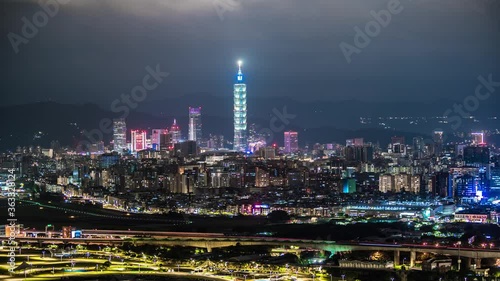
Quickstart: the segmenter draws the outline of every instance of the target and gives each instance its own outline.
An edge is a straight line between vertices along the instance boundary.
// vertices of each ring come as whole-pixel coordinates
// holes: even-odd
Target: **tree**
[[[282,223],[287,221],[290,220],[290,216],[289,215],[286,211],[278,210],[277,211],[273,211],[270,213],[267,216],[270,222],[275,223]]]
[[[102,268],[105,269],[109,268],[111,266],[111,262],[109,261],[107,261],[102,264]]]

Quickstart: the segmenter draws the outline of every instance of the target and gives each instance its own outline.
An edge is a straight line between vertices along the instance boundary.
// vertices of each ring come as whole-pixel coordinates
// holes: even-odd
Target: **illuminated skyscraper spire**
[[[247,141],[246,137],[247,123],[246,114],[247,116],[246,97],[246,84],[244,84],[243,75],[241,69],[242,61],[238,61],[238,66],[239,68],[236,82],[234,85],[234,92],[233,90],[234,98],[234,136],[233,149],[237,151],[245,151],[247,147]]]

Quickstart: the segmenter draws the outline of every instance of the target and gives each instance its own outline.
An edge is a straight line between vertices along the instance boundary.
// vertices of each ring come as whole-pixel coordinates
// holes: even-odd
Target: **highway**
[[[225,247],[237,245],[247,246],[254,245],[285,246],[298,246],[305,249],[310,248],[320,250],[328,251],[332,253],[355,251],[387,251],[402,252],[410,252],[413,254],[417,252],[429,252],[446,255],[458,256],[459,247],[411,244],[391,244],[363,242],[341,242],[322,240],[250,236],[229,236],[222,233],[171,232],[155,231],[115,230],[83,229],[81,238],[60,238],[38,237],[29,237],[31,234],[30,230],[25,232],[28,237],[17,237],[16,240],[22,242],[55,243],[61,243],[106,244],[114,245],[121,244],[128,242],[138,245],[157,245],[186,246],[202,248],[206,248],[209,252],[214,248]],[[476,248],[460,247],[460,256],[476,259],[485,258],[500,258],[500,250],[497,248]],[[0,237],[3,240],[7,240],[7,237]],[[41,232],[39,231],[33,231],[33,234]]]

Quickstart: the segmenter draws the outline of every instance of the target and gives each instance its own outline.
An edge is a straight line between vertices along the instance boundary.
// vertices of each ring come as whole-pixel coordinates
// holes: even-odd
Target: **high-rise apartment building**
[[[393,175],[387,174],[383,174],[385,175],[380,175],[379,180],[379,191],[385,193],[389,192],[393,192],[395,187],[395,179]]]

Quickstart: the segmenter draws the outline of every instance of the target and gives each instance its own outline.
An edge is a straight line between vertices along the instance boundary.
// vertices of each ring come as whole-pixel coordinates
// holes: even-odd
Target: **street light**
[[[342,280],[345,280],[345,275],[343,275],[345,274],[341,275]]]
[[[460,271],[461,267],[460,251],[461,241],[459,241],[457,242],[458,246],[458,261],[457,259],[458,265],[458,271]]]

